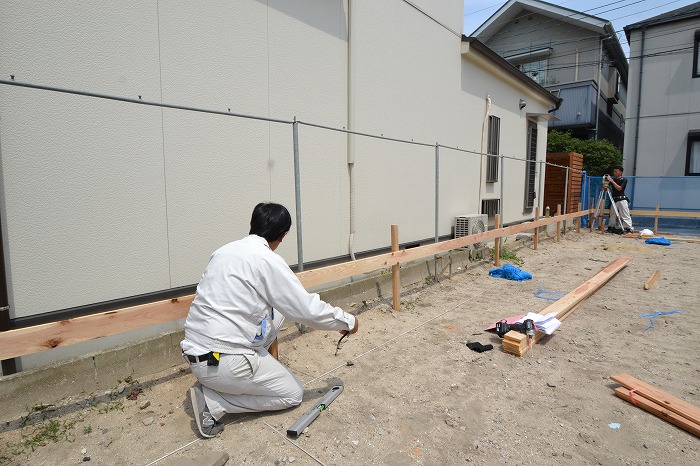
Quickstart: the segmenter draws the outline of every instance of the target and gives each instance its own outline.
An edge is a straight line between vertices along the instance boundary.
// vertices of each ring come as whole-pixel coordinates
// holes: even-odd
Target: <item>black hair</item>
[[[623,166],[619,165],[616,165],[612,168],[614,169],[618,169],[622,172],[624,171]]]
[[[285,233],[289,231],[291,227],[291,217],[287,208],[282,205],[274,203],[265,203],[263,202],[256,205],[253,211],[250,223],[250,230],[249,234],[254,234],[263,237],[269,242],[276,240]]]

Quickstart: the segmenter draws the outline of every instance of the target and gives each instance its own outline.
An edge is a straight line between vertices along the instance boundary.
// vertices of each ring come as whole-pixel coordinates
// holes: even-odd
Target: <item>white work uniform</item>
[[[308,293],[282,257],[272,251],[265,239],[256,235],[250,235],[242,239],[226,244],[213,253],[200,281],[185,323],[185,338],[180,345],[186,355],[201,356],[213,351],[221,354],[219,366],[208,366],[206,361],[191,363],[191,369],[203,387],[204,396],[210,413],[218,421],[224,414],[285,409],[302,403],[303,385],[290,371],[269,354],[267,350],[276,337],[285,317],[315,328],[327,330],[351,330],[355,324],[355,317],[320,300],[319,295]]]

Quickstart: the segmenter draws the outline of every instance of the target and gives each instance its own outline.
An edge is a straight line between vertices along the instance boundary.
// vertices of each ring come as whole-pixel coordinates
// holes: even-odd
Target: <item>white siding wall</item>
[[[700,19],[656,26],[646,31],[644,50],[642,94],[640,115],[636,170],[637,176],[683,176],[685,172],[687,137],[689,130],[700,130],[700,78],[692,78],[694,31],[700,28]],[[633,31],[630,42],[630,67],[624,157],[625,172],[632,176],[639,86],[639,72],[640,60],[635,58],[641,55],[641,31]],[[683,50],[682,53],[662,53]]]
[[[126,1],[97,7],[90,2],[0,0],[0,76],[20,81],[269,117],[298,120],[479,151],[486,93],[491,94],[501,118],[502,154],[525,156],[526,118],[516,107],[519,97],[529,101],[526,112],[546,112],[548,103],[528,94],[517,82],[494,77],[497,68],[486,71],[460,56],[461,39],[402,2],[351,2],[351,57],[347,56],[348,3],[338,0],[308,0],[292,4],[283,0],[202,3]],[[251,209],[258,201],[273,200],[295,210],[291,125],[144,106],[0,85],[0,149],[4,235],[12,317],[21,317],[196,283],[213,249],[247,233]],[[356,252],[389,246],[389,224],[399,223],[402,243],[434,236],[435,149],[354,136],[349,147],[355,160]],[[350,215],[347,135],[301,125],[299,129],[305,261],[347,255]],[[441,148],[439,234],[449,235],[455,215],[479,212],[480,156]],[[506,221],[523,220],[524,162],[506,168]],[[452,28],[461,32],[462,2],[454,0],[436,5],[425,0],[415,3]],[[120,336],[61,350],[78,354],[124,340]],[[296,263],[295,227],[279,250],[289,263]],[[24,369],[50,359],[54,352],[23,359]],[[149,331],[131,333],[133,338],[143,338]]]

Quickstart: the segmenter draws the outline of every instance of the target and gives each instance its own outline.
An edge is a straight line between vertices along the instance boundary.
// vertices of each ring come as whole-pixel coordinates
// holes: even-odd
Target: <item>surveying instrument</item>
[[[611,207],[616,217],[617,221],[616,225],[619,224],[620,229],[623,230],[623,226],[620,215],[609,189],[610,177],[609,175],[604,175],[603,178],[602,187],[596,203],[596,209],[592,225],[595,229],[595,222],[599,220],[599,225],[603,225],[603,220],[606,200],[605,197],[606,193],[611,204]]]

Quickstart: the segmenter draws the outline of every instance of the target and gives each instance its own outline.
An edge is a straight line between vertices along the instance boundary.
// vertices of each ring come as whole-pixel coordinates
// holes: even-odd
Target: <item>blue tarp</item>
[[[519,281],[527,280],[532,278],[532,274],[528,272],[520,270],[520,269],[510,264],[505,264],[500,268],[495,268],[489,271],[489,275],[493,277]]]
[[[650,238],[645,241],[646,244],[651,244],[664,245],[666,246],[671,245],[671,241],[670,241],[664,237],[659,237],[657,238]]]

